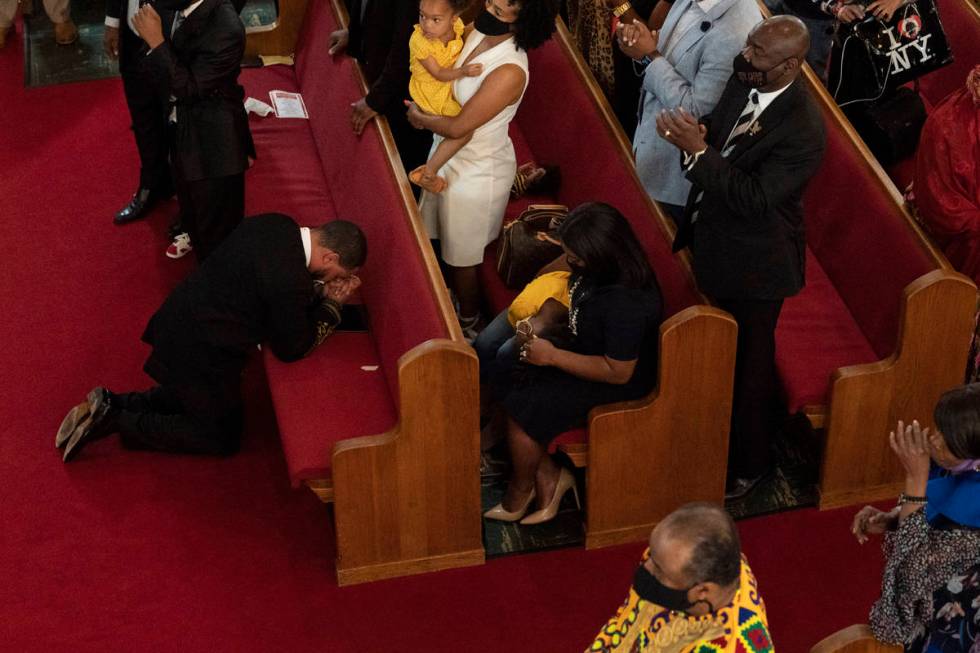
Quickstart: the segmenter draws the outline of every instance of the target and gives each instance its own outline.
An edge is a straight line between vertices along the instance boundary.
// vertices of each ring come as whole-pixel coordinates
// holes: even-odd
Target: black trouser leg
[[[765,472],[770,467],[770,445],[774,431],[774,410],[777,394],[777,381],[775,365],[775,330],[783,301],[719,300],[717,306],[731,314],[738,324],[738,331],[729,463],[730,472],[738,478],[754,478]]]
[[[407,119],[405,110],[395,109],[386,114],[404,169],[408,172],[424,164],[427,160],[432,144],[432,133],[426,130],[418,130],[411,126]]]
[[[238,378],[230,378],[225,381],[211,384],[199,383],[177,384],[156,387],[145,393],[133,393],[117,396],[120,409],[114,418],[123,446],[132,449],[149,450],[165,452],[216,455],[229,455],[238,451],[243,424],[243,412]]]
[[[135,139],[140,159],[140,186],[160,194],[169,196],[173,189],[169,158],[169,147],[166,100],[156,95],[154,90],[146,81],[138,66],[145,52],[142,41],[124,25],[120,27],[120,70],[125,96],[132,122],[131,126]]]
[[[177,179],[177,190],[181,208],[181,224],[189,234],[198,261],[202,262],[238,225],[244,217],[244,173],[224,177],[194,181],[182,180],[178,170]]]

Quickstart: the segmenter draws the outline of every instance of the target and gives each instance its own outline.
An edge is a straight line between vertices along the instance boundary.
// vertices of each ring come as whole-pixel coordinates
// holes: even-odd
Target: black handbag
[[[842,107],[854,103],[875,102],[889,95],[893,90],[926,74],[953,62],[953,55],[934,0],[918,0],[899,8],[888,22],[881,21],[869,14],[864,20],[838,26],[831,63],[831,94]],[[860,0],[865,5],[871,0]]]
[[[890,86],[897,87],[953,62],[953,55],[934,0],[918,0],[899,8],[887,23],[870,16],[851,25],[851,32],[866,43],[881,80],[887,79]]]
[[[889,97],[868,107],[864,124],[859,126],[859,131],[870,149],[881,163],[887,165],[898,161],[913,154],[917,149],[920,133],[926,118],[926,111],[920,95],[914,90],[907,87],[902,87]]]

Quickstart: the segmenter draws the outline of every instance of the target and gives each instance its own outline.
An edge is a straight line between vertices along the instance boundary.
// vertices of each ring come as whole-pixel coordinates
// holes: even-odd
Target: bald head
[[[667,516],[654,530],[667,540],[671,540],[687,550],[686,562],[682,567],[688,583],[711,582],[726,588],[738,582],[741,568],[740,542],[737,529],[730,515],[720,506],[708,503],[689,503]]]
[[[795,58],[801,60],[805,59],[810,47],[810,36],[806,26],[798,17],[790,15],[778,15],[764,20],[752,30],[752,34],[774,54],[782,59]]]

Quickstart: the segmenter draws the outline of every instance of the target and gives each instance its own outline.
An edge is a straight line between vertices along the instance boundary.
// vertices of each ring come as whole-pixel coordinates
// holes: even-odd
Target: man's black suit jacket
[[[757,119],[758,132],[745,134],[728,157],[723,159],[720,152],[747,102],[749,91],[732,76],[713,112],[706,120],[708,149],[686,175],[694,184],[674,242],[674,251],[690,245],[696,279],[702,291],[718,299],[778,300],[796,294],[805,283],[805,240],[802,199],[805,187],[820,165],[825,147],[825,134],[820,111],[799,79],[776,98]],[[691,222],[693,204],[701,189],[704,193],[695,223]]]
[[[376,112],[385,114],[397,111],[404,113],[403,100],[408,99],[408,85],[410,76],[408,43],[419,16],[418,3],[411,0],[347,0],[350,17],[347,52],[359,61],[370,88],[366,102]],[[362,21],[361,15],[363,2],[367,2]]]
[[[149,322],[142,339],[154,348],[144,369],[160,383],[217,379],[240,373],[248,353],[259,343],[266,343],[278,358],[291,362],[302,357],[322,341],[340,321],[340,306],[318,295],[307,265],[299,228],[290,217],[280,214],[266,214],[245,219],[235,230],[204,262],[173,290]]]
[[[254,148],[243,103],[244,91],[237,81],[245,45],[244,26],[230,0],[205,0],[202,4],[188,16],[173,34],[169,34],[174,21],[174,12],[162,12],[161,17],[167,40],[144,57],[143,69],[163,99],[175,98],[176,120],[175,168],[184,180],[191,181],[241,174],[248,168],[248,156],[254,156]]]

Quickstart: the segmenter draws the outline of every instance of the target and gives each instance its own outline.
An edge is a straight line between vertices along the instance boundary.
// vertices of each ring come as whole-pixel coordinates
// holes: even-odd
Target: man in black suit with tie
[[[183,226],[189,234],[198,260],[204,260],[244,217],[244,174],[255,154],[243,103],[244,91],[237,81],[245,45],[244,27],[231,0],[155,0],[154,4],[142,6],[133,18],[133,24],[149,48],[140,68],[159,97],[167,98],[172,147],[172,164]]]
[[[132,28],[131,21],[138,9],[139,0],[107,0],[104,37],[104,47],[107,57],[119,60],[119,69],[140,161],[140,170],[138,188],[128,203],[114,215],[114,224],[124,224],[144,217],[157,201],[168,199],[175,193],[170,167],[167,122],[167,99],[157,94],[139,69],[149,48]]]
[[[732,314],[739,327],[727,498],[739,498],[750,492],[770,468],[770,445],[775,428],[773,407],[777,392],[775,365],[775,329],[784,298],[797,294],[804,284],[805,245],[802,198],[805,187],[820,165],[826,143],[821,113],[798,78],[810,44],[807,29],[798,18],[779,15],[759,23],[748,36],[746,47],[735,59],[733,75],[714,111],[700,124],[686,111],[663,112],[657,119],[659,134],[682,150],[682,165],[693,185],[674,243],[675,251],[690,246],[695,275],[701,289],[716,300],[718,306]]]
[[[264,342],[277,357],[288,362],[300,359],[322,342],[340,322],[342,305],[361,283],[356,273],[366,258],[367,246],[363,233],[355,224],[338,219],[316,228],[300,228],[289,216],[267,214],[246,219],[204,263],[174,289],[149,322],[142,339],[153,347],[143,369],[159,384],[148,391],[118,394],[98,386],[66,416],[56,436],[56,446],[64,448],[64,462],[72,460],[86,444],[116,432],[128,448],[184,453],[227,455],[237,451],[242,429],[241,374],[249,353]]]
[[[330,36],[330,55],[341,54],[345,50],[361,64],[362,70],[370,87],[367,95],[352,104],[351,123],[356,134],[360,135],[368,121],[380,114],[387,118],[404,167],[410,171],[426,162],[432,142],[432,134],[425,130],[416,130],[408,122],[404,100],[409,98],[408,87],[410,77],[408,44],[413,28],[419,17],[418,2],[404,0],[346,0],[350,17],[349,28],[333,32]]]

